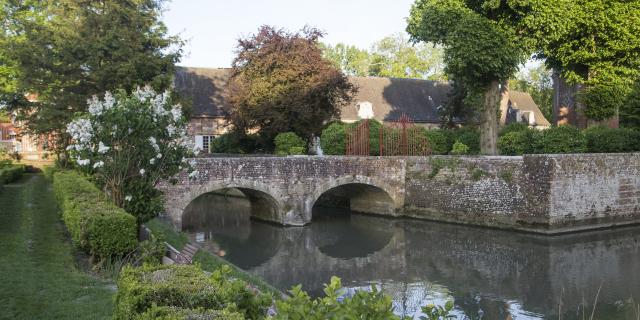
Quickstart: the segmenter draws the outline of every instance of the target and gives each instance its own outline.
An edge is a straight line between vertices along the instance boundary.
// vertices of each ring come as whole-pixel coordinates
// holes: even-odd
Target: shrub
[[[7,166],[0,168],[0,185],[14,182],[20,179],[25,171],[25,167],[22,165],[10,165],[12,166]]]
[[[446,155],[450,151],[452,147],[454,142],[452,138],[451,132],[448,130],[433,129],[429,130],[425,130],[424,134],[429,142],[431,148],[432,154],[439,155]]]
[[[528,124],[521,122],[513,122],[508,124],[501,129],[499,133],[499,136],[503,136],[509,133],[514,132],[518,132],[528,130],[529,128]]]
[[[550,154],[559,153],[584,153],[587,149],[585,135],[579,130],[574,127],[568,126],[560,126],[558,127],[553,127],[542,131],[540,142],[540,153]]]
[[[137,226],[135,218],[107,200],[102,193],[90,182],[75,172],[55,172],[54,177],[54,192],[62,212],[63,220],[70,234],[75,245],[96,257],[105,258],[121,256],[130,252],[136,248],[137,242]]]
[[[461,142],[462,144],[466,145],[469,149],[467,154],[480,154],[480,135],[477,129],[472,127],[464,127],[462,128],[456,129],[452,131],[453,141]]]
[[[325,297],[318,298],[313,300],[298,285],[290,291],[290,299],[276,301],[276,314],[272,319],[294,319],[362,319],[373,320],[402,319],[394,313],[391,298],[379,291],[375,286],[371,286],[371,291],[358,290],[351,296],[344,295],[339,277],[332,277],[331,281],[324,289]],[[439,319],[431,316],[436,314],[444,319],[448,317],[454,303],[448,302],[445,308],[438,308],[428,305],[423,311],[428,311],[429,319]]]
[[[260,149],[259,147],[258,136],[251,134],[247,135],[236,131],[231,131],[231,132],[224,134],[213,140],[209,151],[213,153],[236,154],[246,154],[253,153]]]
[[[518,131],[516,130],[511,131],[501,136],[498,140],[498,147],[501,154],[515,156],[513,155],[518,155],[538,153],[540,149],[541,132],[535,129],[528,129]]]
[[[332,122],[327,128],[322,131],[321,138],[321,147],[324,154],[329,155],[343,155],[346,153],[345,144],[345,130],[346,124],[339,122]]]
[[[287,132],[285,133],[281,133],[276,136],[274,140],[275,148],[275,153],[280,156],[296,154],[304,154],[306,147],[306,142],[296,134],[292,132]]]
[[[456,141],[453,146],[450,153],[453,155],[465,155],[469,154],[469,147],[463,143],[459,141]]]
[[[153,306],[145,312],[135,317],[136,320],[173,320],[191,319],[206,320],[241,320],[245,319],[242,314],[231,310],[215,310],[193,309],[186,309],[174,307],[161,306],[163,307]]]
[[[184,170],[189,172],[191,177],[198,175],[185,160],[197,153],[193,141],[187,134],[187,121],[179,104],[173,104],[170,91],[159,94],[148,87],[130,93],[120,90],[114,95],[106,92],[102,101],[95,96],[88,101],[87,112],[67,124],[66,130],[73,142],[66,148],[80,171],[89,174],[116,206],[123,208],[138,218],[138,222],[143,222],[154,216],[161,210],[160,201],[160,192],[155,188],[159,181],[167,180]]]
[[[602,126],[595,126],[587,129],[583,131],[585,135],[588,152],[597,153],[615,153],[640,151],[640,132],[630,129],[623,128],[619,129],[615,129]]]
[[[211,276],[207,276],[199,267],[190,265],[147,265],[137,268],[125,267],[121,273],[118,282],[118,290],[115,299],[114,319],[135,319],[146,313],[157,312],[166,312],[171,309],[164,308],[160,310],[152,308],[165,307],[180,309],[209,310],[223,310],[227,308],[228,312],[236,311],[250,319],[256,319],[263,318],[266,310],[270,305],[272,300],[270,296],[254,293],[244,281],[230,279],[227,275],[228,271],[222,268],[214,272]]]

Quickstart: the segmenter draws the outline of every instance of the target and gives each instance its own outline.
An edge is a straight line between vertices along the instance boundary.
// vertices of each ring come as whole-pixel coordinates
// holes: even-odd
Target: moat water
[[[195,200],[186,210],[183,220],[184,230],[189,233],[191,240],[245,270],[262,278],[284,292],[299,283],[312,296],[322,295],[323,285],[334,275],[340,277],[348,293],[354,290],[366,290],[375,285],[393,298],[395,313],[418,317],[421,306],[428,303],[443,304],[450,299],[454,301],[456,319],[589,319],[593,311],[595,319],[638,319],[640,315],[640,226],[557,236],[544,236],[473,227],[404,219],[393,219],[352,213],[345,209],[316,208],[313,221],[309,226],[287,228],[250,219],[250,205],[249,200],[231,196],[205,195]]]

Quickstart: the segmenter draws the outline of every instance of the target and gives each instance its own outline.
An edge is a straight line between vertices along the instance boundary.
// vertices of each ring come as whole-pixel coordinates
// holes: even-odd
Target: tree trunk
[[[485,91],[485,97],[484,104],[481,115],[480,134],[480,148],[481,154],[488,155],[497,155],[498,153],[497,147],[498,127],[498,109],[502,94],[500,87],[500,83],[497,81],[492,81]]]
[[[570,84],[565,78],[561,76],[559,72],[554,70],[553,77],[553,86],[554,90],[553,103],[553,125],[563,125],[567,124],[572,125],[578,128],[587,128],[587,119],[584,113],[585,106],[577,98],[579,94],[585,87],[581,84]]]

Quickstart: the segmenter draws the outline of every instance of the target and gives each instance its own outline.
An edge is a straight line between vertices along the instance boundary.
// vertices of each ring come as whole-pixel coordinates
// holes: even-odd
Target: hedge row
[[[216,271],[210,276],[205,274],[199,267],[191,265],[145,265],[139,268],[125,267],[120,274],[118,282],[118,290],[115,300],[114,319],[139,319],[159,313],[164,317],[182,318],[183,314],[216,314],[218,319],[258,319],[263,318],[272,302],[272,296],[254,293],[244,281],[229,278],[224,268]]]
[[[66,171],[54,172],[53,178],[54,192],[62,213],[63,220],[71,235],[73,243],[83,250],[96,257],[103,258],[122,256],[134,250],[137,245],[137,225],[135,217],[127,213],[110,202],[104,196],[93,184],[76,172]]]
[[[554,127],[544,130],[538,130],[515,125],[506,127],[501,132],[498,144],[501,154],[506,155],[539,154],[578,153],[604,153],[633,152],[640,151],[640,131],[629,129],[615,129],[604,127],[594,127],[582,130],[569,126]]]
[[[25,171],[25,167],[22,165],[13,165],[9,166],[0,168],[0,185],[1,185],[14,182],[20,179]]]

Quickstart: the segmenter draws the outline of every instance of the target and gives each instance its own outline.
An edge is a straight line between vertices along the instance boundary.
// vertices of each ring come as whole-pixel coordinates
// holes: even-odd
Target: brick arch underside
[[[347,176],[331,180],[321,184],[314,190],[310,207],[312,209],[321,198],[332,193],[337,193],[348,199],[350,210],[358,212],[394,216],[399,215],[400,211],[404,204],[404,194],[400,192],[389,183],[372,177],[355,175],[357,176]]]
[[[214,181],[193,189],[180,200],[179,208],[182,208],[182,215],[189,204],[197,198],[205,194],[232,188],[240,190],[249,200],[251,204],[251,217],[256,219],[279,223],[284,223],[282,211],[283,204],[278,198],[272,194],[268,185],[254,181],[237,180],[232,182],[222,182]]]

